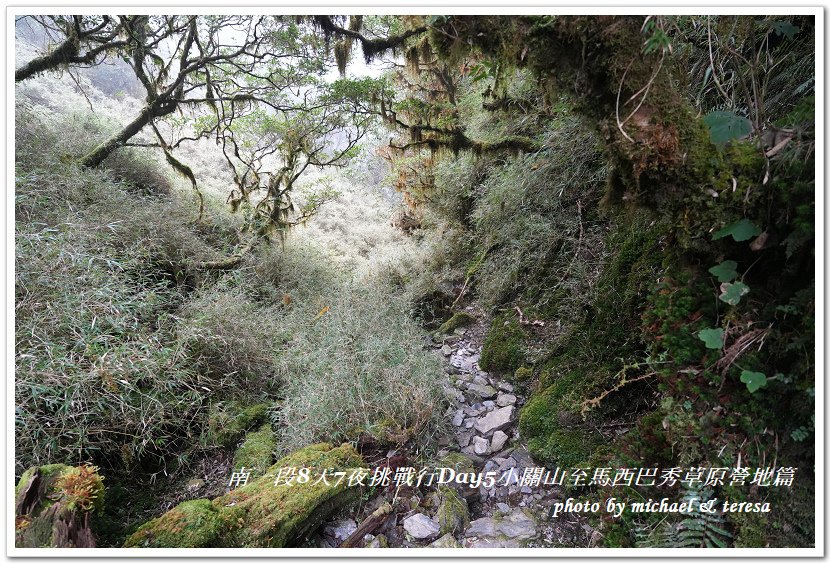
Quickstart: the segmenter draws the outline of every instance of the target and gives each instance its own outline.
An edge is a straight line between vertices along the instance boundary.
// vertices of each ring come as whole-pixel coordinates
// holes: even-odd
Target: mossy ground
[[[498,373],[508,373],[514,371],[524,363],[525,354],[523,349],[525,335],[515,316],[508,313],[504,313],[495,317],[483,343],[480,362],[481,368],[487,371],[492,371]]]
[[[265,403],[259,403],[246,405],[236,401],[225,402],[212,404],[208,419],[207,433],[202,438],[216,445],[227,448],[234,448],[243,437],[246,431],[265,421],[271,404]]]

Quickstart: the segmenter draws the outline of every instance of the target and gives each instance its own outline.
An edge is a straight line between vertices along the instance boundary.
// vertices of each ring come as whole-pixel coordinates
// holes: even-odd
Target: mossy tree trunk
[[[175,111],[178,105],[176,101],[160,99],[146,105],[133,120],[120,131],[99,145],[79,161],[83,167],[93,168],[98,166],[113,152],[124,145],[154,119],[167,115]]]
[[[578,110],[595,123],[605,140],[615,170],[610,198],[648,200],[658,203],[692,187],[703,190],[713,177],[712,160],[717,160],[717,151],[710,141],[708,131],[677,85],[677,64],[670,53],[658,49],[650,54],[643,54],[643,16],[541,16],[495,17],[455,16],[448,19],[439,32],[432,32],[431,37],[438,52],[451,58],[465,44],[477,47],[486,56],[535,71],[552,100],[560,93],[571,94]]]

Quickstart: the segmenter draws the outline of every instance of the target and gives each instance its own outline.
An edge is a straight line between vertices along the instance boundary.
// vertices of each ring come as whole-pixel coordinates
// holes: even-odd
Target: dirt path
[[[468,500],[471,517],[470,526],[462,533],[461,542],[464,547],[557,547],[589,545],[594,531],[588,524],[573,517],[552,519],[548,517],[551,505],[567,495],[561,488],[535,482],[543,465],[533,460],[519,434],[517,414],[527,399],[512,384],[482,370],[479,365],[484,329],[479,323],[459,330],[435,345],[446,361],[447,391],[456,404],[447,414],[453,427],[455,443],[446,448],[459,451],[472,459],[478,471],[498,474],[493,488],[479,488],[476,495]]]

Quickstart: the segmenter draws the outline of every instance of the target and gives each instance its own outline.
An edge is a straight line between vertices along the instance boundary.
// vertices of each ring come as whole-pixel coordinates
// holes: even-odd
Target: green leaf
[[[802,426],[792,431],[791,434],[792,439],[797,442],[801,442],[805,440],[809,435],[808,429]]]
[[[706,115],[703,120],[709,128],[712,142],[717,145],[721,146],[732,140],[746,136],[751,132],[752,128],[749,120],[730,111],[713,111]]]
[[[796,34],[800,31],[800,27],[794,25],[788,21],[776,21],[771,23],[771,27],[776,34],[785,36],[788,39],[793,39]]]
[[[735,261],[727,260],[713,267],[708,270],[712,275],[716,276],[719,282],[729,282],[736,278],[738,274],[736,270],[737,264]]]
[[[725,283],[721,284],[721,294],[719,297],[720,300],[731,305],[737,305],[743,296],[750,292],[750,288],[742,282],[735,282],[733,283]]]
[[[735,241],[740,242],[745,241],[761,233],[761,229],[756,225],[747,219],[744,218],[737,222],[723,228],[713,234],[713,240],[718,240],[727,236],[731,235]]]
[[[723,346],[723,340],[724,332],[722,328],[709,328],[701,330],[698,334],[698,338],[703,341],[707,349],[721,349]]]
[[[761,372],[756,372],[745,370],[741,372],[740,380],[745,383],[750,393],[754,393],[759,389],[766,386],[767,380],[766,375]]]

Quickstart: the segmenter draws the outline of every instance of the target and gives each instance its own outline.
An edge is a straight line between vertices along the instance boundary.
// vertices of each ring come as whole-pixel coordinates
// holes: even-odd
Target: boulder
[[[364,467],[362,459],[349,443],[336,448],[328,444],[316,444],[296,451],[283,458],[269,468],[266,474],[214,500],[202,499],[181,503],[163,515],[142,525],[126,541],[123,547],[289,547],[299,544],[328,518],[358,499],[360,494],[359,488],[348,486],[348,478],[338,482],[330,476],[328,484],[319,479],[322,471],[348,471]],[[309,468],[311,477],[307,482],[275,485],[275,477],[281,468]]]
[[[389,544],[387,539],[385,535],[381,534],[369,540],[365,546],[367,548],[388,548]]]
[[[536,525],[536,521],[523,510],[517,509],[509,513],[496,524],[496,532],[510,539],[527,540],[534,538],[537,534]]]
[[[486,518],[480,518],[471,522],[469,527],[465,530],[465,537],[491,537],[495,535],[495,523],[494,519],[485,517]]]

